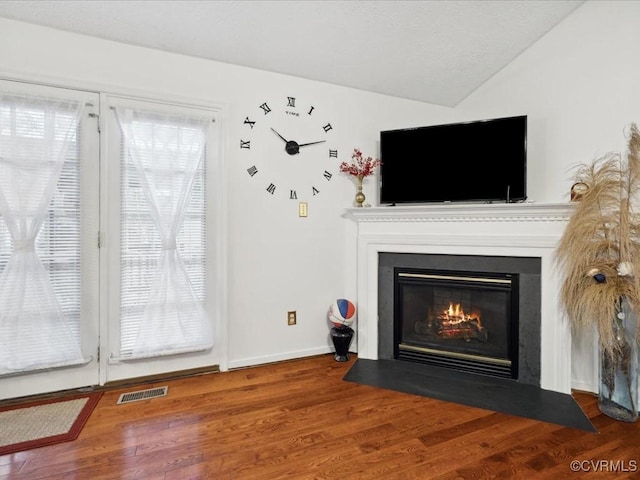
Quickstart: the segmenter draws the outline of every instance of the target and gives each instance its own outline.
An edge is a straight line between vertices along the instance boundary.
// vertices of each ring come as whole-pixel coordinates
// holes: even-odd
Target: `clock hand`
[[[271,129],[280,139],[286,143],[288,142],[282,135],[275,130],[276,129],[271,128]]]
[[[285,151],[290,155],[294,155],[299,153],[299,146],[296,141],[292,140],[290,141],[285,139],[281,134],[271,127],[271,129],[279,138],[285,142]]]
[[[285,149],[289,155],[295,155],[299,153],[300,146],[301,147],[322,143],[326,140],[313,142],[303,144],[299,144],[295,141],[291,140],[286,143]]]
[[[312,145],[316,144],[323,143],[326,141],[324,140],[320,141],[313,142],[301,144],[297,145],[300,147]]]

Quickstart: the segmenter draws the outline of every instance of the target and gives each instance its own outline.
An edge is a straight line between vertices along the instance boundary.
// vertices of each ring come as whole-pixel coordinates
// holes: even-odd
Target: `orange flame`
[[[451,302],[448,309],[444,310],[444,318],[448,325],[454,325],[470,321],[473,317],[469,314],[465,314],[463,309],[460,304],[453,305]],[[476,320],[479,326],[481,326],[480,318],[477,316]]]

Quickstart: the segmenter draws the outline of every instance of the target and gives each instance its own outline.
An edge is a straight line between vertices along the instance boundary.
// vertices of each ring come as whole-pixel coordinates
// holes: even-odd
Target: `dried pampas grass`
[[[626,298],[632,313],[640,314],[640,197],[640,133],[635,124],[631,124],[628,139],[628,150],[625,162],[619,153],[610,153],[595,160],[592,164],[579,166],[576,172],[576,182],[584,182],[589,187],[577,204],[556,250],[556,259],[564,275],[561,291],[561,300],[574,329],[582,330],[596,328],[603,351],[613,354],[616,347],[613,322],[622,298]]]

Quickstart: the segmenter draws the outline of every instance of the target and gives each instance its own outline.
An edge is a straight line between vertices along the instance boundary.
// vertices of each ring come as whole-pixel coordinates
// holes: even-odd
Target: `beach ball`
[[[339,328],[349,327],[355,319],[356,308],[352,302],[346,299],[338,299],[330,305],[328,313],[328,319],[333,325]]]

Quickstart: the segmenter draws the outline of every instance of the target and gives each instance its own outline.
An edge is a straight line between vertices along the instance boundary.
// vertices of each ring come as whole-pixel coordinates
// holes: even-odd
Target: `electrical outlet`
[[[308,215],[308,204],[305,202],[300,202],[299,205],[299,217],[307,217]]]
[[[296,311],[288,311],[287,318],[287,322],[289,326],[296,325],[297,321],[297,318]]]

